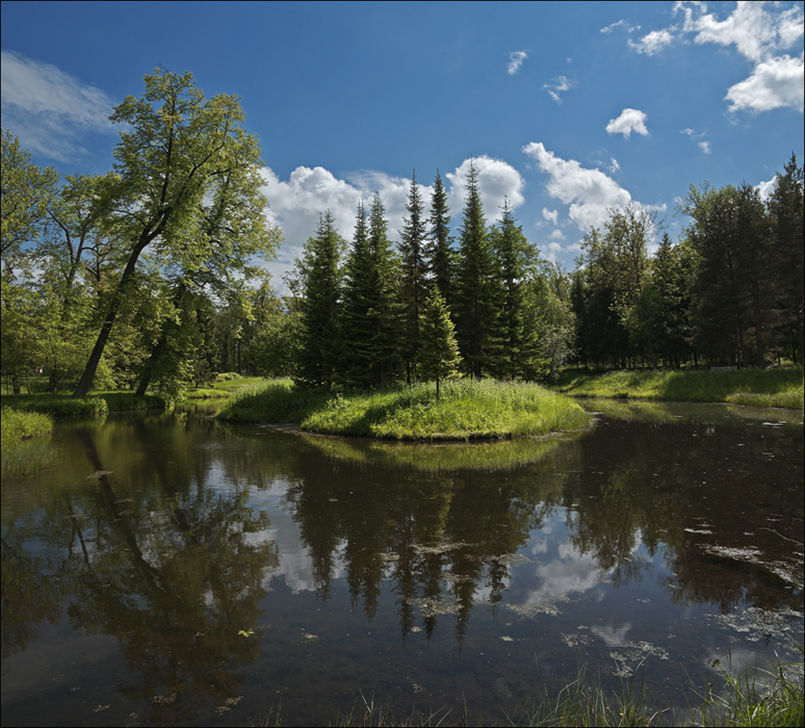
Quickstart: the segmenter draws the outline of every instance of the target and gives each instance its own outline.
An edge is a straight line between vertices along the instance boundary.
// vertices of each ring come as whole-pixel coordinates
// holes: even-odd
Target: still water
[[[541,693],[554,694],[583,667],[606,688],[645,677],[655,706],[684,706],[693,689],[719,673],[793,655],[791,638],[802,641],[803,626],[803,413],[720,406],[589,402],[596,415],[593,429],[563,436],[483,444],[409,445],[305,436],[259,426],[220,424],[204,408],[59,422],[53,438],[58,466],[31,478],[7,479],[2,488],[2,725],[260,725],[280,714],[283,725],[336,725],[364,698],[386,704],[398,719],[440,710],[456,723],[466,706],[471,724],[503,721]]]

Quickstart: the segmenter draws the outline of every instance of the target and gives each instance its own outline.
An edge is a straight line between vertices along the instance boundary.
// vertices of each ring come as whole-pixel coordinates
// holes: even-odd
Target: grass
[[[665,401],[710,402],[782,408],[803,409],[803,367],[788,367],[787,368],[751,369],[724,372],[702,371],[615,371],[600,375],[596,375],[579,370],[567,370],[561,374],[555,388],[564,393],[573,396],[616,398],[634,398]]]
[[[435,399],[435,384],[400,385],[377,391],[346,396],[297,389],[290,380],[273,380],[265,383],[237,391],[218,416],[223,420],[281,423],[298,422],[302,430],[323,434],[402,440],[466,440],[478,438],[506,438],[578,429],[587,425],[591,418],[569,398],[533,383],[511,383],[486,380],[479,382],[465,380],[445,383],[441,389],[441,399]]]
[[[163,409],[166,403],[162,398],[149,395],[139,397],[130,392],[113,391],[115,392],[96,392],[81,399],[74,399],[68,394],[37,394],[3,395],[2,400],[3,406],[15,410],[44,413],[54,417],[85,415],[99,415],[114,411],[141,411],[149,409]]]
[[[28,475],[49,465],[53,460],[54,452],[47,437],[53,429],[53,419],[45,414],[15,410],[7,407],[3,407],[0,422],[0,463],[3,477]]]
[[[482,721],[470,717],[465,703],[462,713],[455,715],[445,708],[425,713],[418,710],[398,718],[393,713],[389,705],[361,695],[346,716],[337,718],[333,725],[350,726],[466,726],[470,725],[615,727],[632,726],[688,725],[708,727],[753,728],[763,726],[778,728],[803,725],[803,661],[787,664],[779,661],[763,668],[748,670],[734,678],[726,670],[702,692],[694,693],[698,702],[680,715],[669,709],[656,709],[649,706],[651,691],[645,680],[644,671],[639,681],[636,675],[621,684],[620,692],[607,693],[598,682],[588,680],[585,667],[554,697],[546,695],[528,707],[516,707],[497,721],[484,717]],[[260,724],[282,726],[281,706]],[[798,643],[797,649],[802,655],[803,647]]]

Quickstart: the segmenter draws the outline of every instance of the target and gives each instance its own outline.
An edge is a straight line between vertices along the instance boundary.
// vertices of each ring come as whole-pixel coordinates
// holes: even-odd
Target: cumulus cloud
[[[645,35],[636,42],[629,40],[628,43],[629,47],[639,53],[649,55],[653,55],[661,51],[674,42],[674,35],[670,30],[665,29],[657,31],[652,31]]]
[[[645,124],[648,116],[642,111],[630,108],[625,108],[617,118],[610,120],[606,127],[607,134],[623,134],[625,138],[629,138],[632,131],[645,136],[649,133]]]
[[[556,226],[558,223],[558,210],[549,210],[546,208],[542,208],[542,214],[545,220],[552,223]]]
[[[562,99],[559,94],[571,89],[576,85],[574,81],[563,75],[562,75],[543,85],[542,89],[547,90],[552,99],[558,104],[562,104]]]
[[[83,82],[53,65],[29,58],[20,53],[0,50],[1,93],[3,127],[18,137],[22,145],[31,151],[59,161],[74,161],[88,153],[79,140],[88,133],[112,133],[116,131],[108,117],[112,113],[114,102],[106,93]]]
[[[630,193],[621,187],[611,178],[599,170],[583,168],[580,163],[574,160],[564,160],[547,150],[541,142],[533,142],[523,147],[523,152],[537,163],[540,170],[550,177],[545,189],[550,196],[569,206],[568,216],[580,229],[586,232],[591,226],[599,227],[606,221],[608,208],[625,208],[632,200]]]
[[[636,42],[629,41],[629,47],[638,52],[652,55],[661,51],[675,42],[692,42],[699,45],[711,43],[725,48],[732,47],[754,66],[750,77],[730,88],[725,97],[731,112],[745,110],[756,113],[784,107],[803,111],[803,59],[781,54],[803,38],[803,10],[797,5],[781,11],[779,3],[738,2],[730,15],[721,21],[703,2],[675,2],[673,14],[681,16],[681,22],[664,29],[652,31]]]
[[[525,59],[527,59],[527,53],[524,51],[517,51],[509,54],[509,62],[507,70],[509,75],[514,75],[518,73]]]
[[[300,166],[293,170],[287,180],[281,180],[271,168],[263,168],[264,185],[262,189],[270,204],[269,218],[282,229],[284,241],[276,261],[267,264],[275,285],[282,290],[281,279],[293,266],[308,238],[314,235],[321,214],[327,210],[332,213],[337,231],[349,242],[353,237],[357,204],[362,199],[368,210],[375,193],[379,194],[385,208],[390,240],[397,241],[404,221],[408,214],[405,208],[412,180],[376,171],[359,171],[340,178],[325,168]],[[505,162],[482,155],[474,160],[482,202],[488,223],[499,219],[505,198],[514,209],[523,203],[524,181],[518,171]],[[443,175],[454,229],[459,225],[466,194],[466,176],[471,160],[466,160],[452,172]],[[425,209],[429,213],[432,186],[419,185]]]
[[[762,201],[765,202],[769,199],[776,189],[778,178],[776,173],[773,178],[767,181],[763,181],[755,186]]]
[[[787,55],[777,58],[772,58],[757,65],[750,77],[731,87],[724,98],[729,102],[729,111],[747,110],[756,113],[784,107],[803,111],[805,96],[804,90],[805,76],[803,58],[791,58]]]

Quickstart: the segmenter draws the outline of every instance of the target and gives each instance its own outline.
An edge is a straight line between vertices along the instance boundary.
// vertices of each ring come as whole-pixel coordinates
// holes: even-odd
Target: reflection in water
[[[47,688],[45,679],[63,685],[64,675],[25,679],[25,667],[40,648],[53,653],[95,635],[113,639],[118,661],[85,659],[88,681],[112,680],[121,723],[129,713],[155,723],[200,723],[268,714],[269,703],[281,693],[288,723],[316,725],[332,719],[361,689],[395,695],[403,713],[412,699],[438,706],[470,694],[471,707],[486,710],[538,693],[579,660],[590,660],[624,678],[646,663],[667,680],[682,682],[679,661],[721,650],[711,634],[772,641],[789,625],[801,629],[803,532],[802,423],[744,416],[724,408],[616,405],[622,409],[600,416],[594,430],[567,437],[452,446],[420,446],[293,436],[254,426],[228,426],[190,412],[109,417],[106,422],[59,423],[54,440],[61,446],[60,469],[3,489],[2,570],[3,721],[90,722],[86,700]],[[111,713],[99,712],[97,724],[108,724]]]

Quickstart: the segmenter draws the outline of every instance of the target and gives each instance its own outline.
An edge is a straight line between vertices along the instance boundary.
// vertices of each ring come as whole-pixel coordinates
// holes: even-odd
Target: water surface
[[[4,725],[238,725],[262,722],[279,707],[284,725],[319,725],[341,721],[363,696],[387,704],[397,718],[444,709],[457,721],[466,704],[471,722],[500,721],[537,695],[556,692],[583,667],[606,688],[645,674],[656,704],[684,706],[692,687],[713,679],[721,667],[733,670],[791,654],[791,635],[803,639],[803,431],[802,413],[721,406],[591,402],[597,423],[589,432],[508,442],[422,446],[294,435],[264,427],[217,423],[203,408],[56,423],[57,467],[33,477],[7,480],[2,487],[2,720]]]

